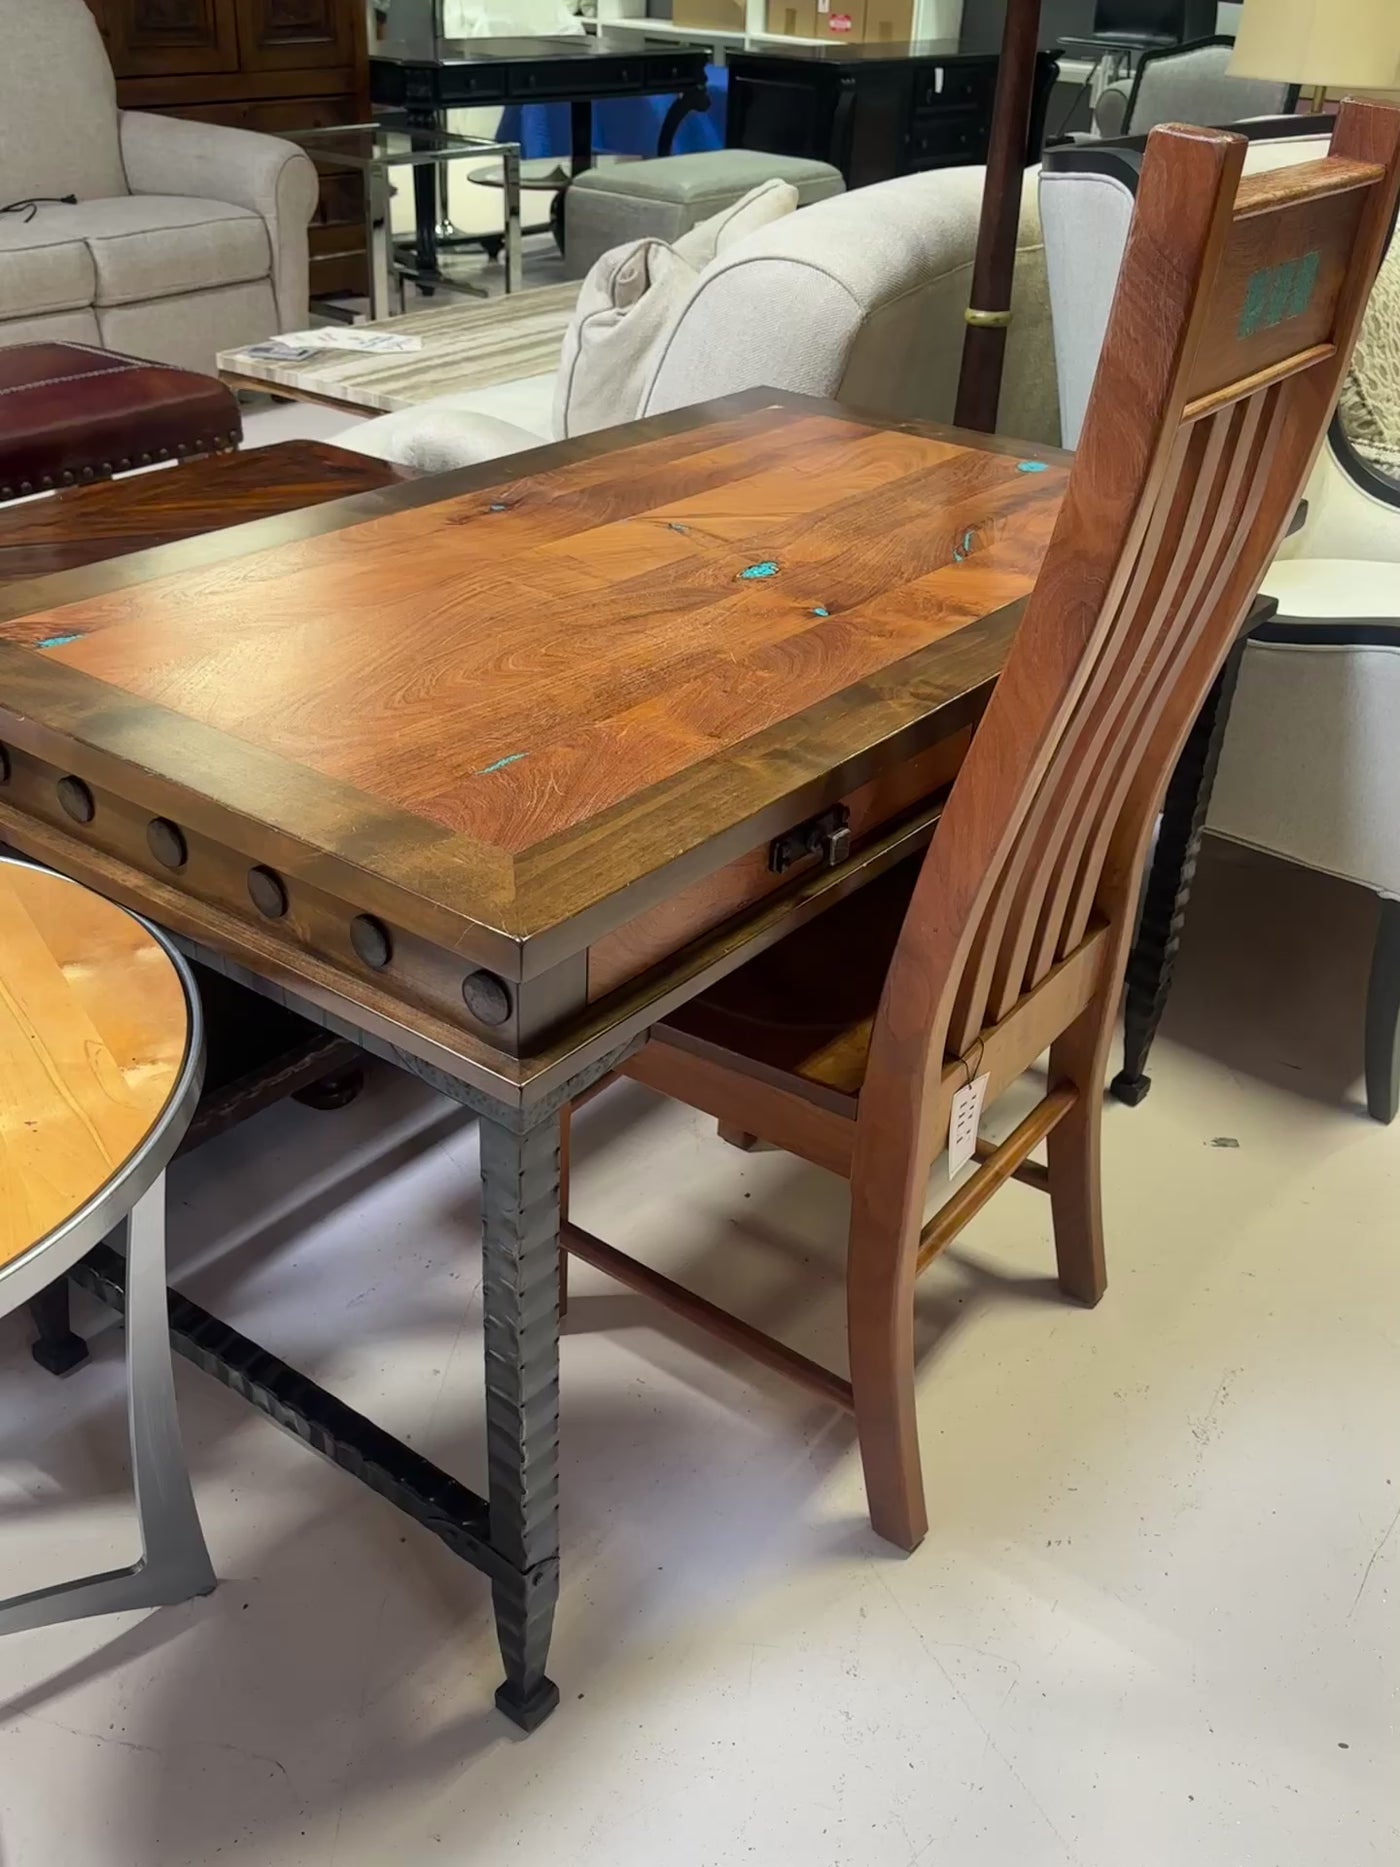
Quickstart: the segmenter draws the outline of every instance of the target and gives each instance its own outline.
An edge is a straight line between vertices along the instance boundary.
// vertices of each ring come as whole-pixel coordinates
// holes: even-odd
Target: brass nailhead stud
[[[95,815],[95,804],[90,789],[84,782],[72,775],[67,775],[59,780],[56,788],[59,800],[65,812],[75,821],[82,824],[90,823]]]
[[[379,970],[387,966],[392,955],[392,943],[388,931],[378,919],[367,915],[358,915],[351,921],[350,931],[351,945],[358,956],[370,969]]]
[[[188,849],[184,834],[177,825],[165,818],[155,818],[147,826],[147,841],[152,853],[159,862],[171,869],[183,868],[188,858]]]
[[[496,1026],[505,1022],[511,1014],[512,1004],[510,992],[504,981],[488,971],[480,970],[470,974],[464,979],[462,990],[464,1000],[469,1010],[478,1021],[489,1026]]]
[[[248,892],[257,910],[266,918],[277,919],[284,916],[288,909],[288,898],[286,889],[280,877],[270,868],[259,865],[250,869],[247,880]]]

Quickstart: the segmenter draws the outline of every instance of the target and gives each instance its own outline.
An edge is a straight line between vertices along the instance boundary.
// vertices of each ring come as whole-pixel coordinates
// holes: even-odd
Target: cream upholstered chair
[[[212,372],[216,352],[305,324],[308,298],[308,226],[318,198],[314,166],[296,146],[261,134],[117,109],[114,77],[97,26],[83,0],[0,0],[0,345],[57,339],[99,345],[173,364]]]
[[[1292,113],[1299,86],[1230,75],[1229,67],[1234,40],[1224,35],[1144,53],[1134,74],[1106,86],[1094,108],[1094,126],[1098,137],[1143,136],[1153,127],[1172,121],[1211,126]]]
[[[1365,1040],[1366,1103],[1373,1118],[1390,1123],[1400,1111],[1400,814],[1394,802],[1400,795],[1400,483],[1363,460],[1337,420],[1309,485],[1306,519],[1275,560],[1263,587],[1280,604],[1278,616],[1255,633],[1242,656],[1206,822],[1209,832],[1357,883],[1381,896],[1381,911],[1368,992]],[[1131,143],[1079,146],[1048,154],[1040,185],[1064,441],[1074,446],[1107,321],[1131,212],[1140,151]],[[1246,170],[1310,160],[1326,153],[1327,141],[1306,118],[1235,126],[1252,139]],[[1395,331],[1363,328],[1353,381],[1364,385],[1389,373],[1369,360],[1398,352]],[[1393,316],[1400,299],[1400,250],[1392,243],[1367,321]]]
[[[659,343],[641,362],[643,374],[631,406],[619,409],[616,420],[652,415],[748,388],[768,387],[828,396],[872,412],[904,418],[952,419],[984,173],[971,167],[903,177],[816,203],[762,227],[720,254],[706,267]],[[484,390],[442,398],[358,425],[337,438],[340,444],[431,472],[489,460],[554,439],[555,376],[543,375]],[[1025,440],[1055,441],[1059,424],[1034,169],[1026,178],[1018,246],[1015,295],[999,427]]]

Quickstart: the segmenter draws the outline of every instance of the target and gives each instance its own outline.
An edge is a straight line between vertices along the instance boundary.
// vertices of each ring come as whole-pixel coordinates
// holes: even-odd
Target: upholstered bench
[[[604,251],[647,236],[671,242],[700,222],[738,201],[752,188],[771,179],[785,180],[797,189],[800,208],[844,192],[841,172],[825,162],[740,149],[721,150],[612,164],[588,169],[573,182],[565,198],[565,256],[568,275],[582,279]]]

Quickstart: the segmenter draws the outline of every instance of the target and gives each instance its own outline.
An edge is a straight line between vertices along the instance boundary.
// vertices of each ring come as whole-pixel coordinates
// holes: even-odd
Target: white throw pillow
[[[577,436],[633,420],[641,413],[641,398],[651,376],[651,360],[680,317],[706,266],[755,230],[796,210],[798,191],[788,183],[773,180],[759,185],[737,202],[689,230],[672,245],[656,238],[643,238],[603,254],[583,281],[576,310],[564,339],[555,387],[554,430],[557,439]]]

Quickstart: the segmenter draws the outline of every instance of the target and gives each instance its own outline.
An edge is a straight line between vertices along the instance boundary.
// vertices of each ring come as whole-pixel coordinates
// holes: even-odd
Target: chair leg
[[[571,1142],[571,1108],[566,1105],[559,1117],[560,1167],[560,1201],[561,1241],[559,1247],[558,1288],[559,1294],[559,1314],[561,1321],[568,1314],[568,1276],[569,1256],[562,1234],[562,1228],[569,1215],[570,1150]]]
[[[127,1315],[128,1418],[134,1483],[143,1554],[135,1566],[44,1589],[0,1604],[0,1634],[111,1612],[170,1605],[210,1591],[217,1582],[199,1523],[180,1440],[171,1361],[165,1266],[165,1196],[163,1175],[138,1203],[128,1218]]]
[[[850,1379],[871,1523],[877,1534],[908,1552],[918,1547],[928,1528],[915,1406],[913,1300],[921,1205],[891,1197],[892,1163],[887,1153],[867,1166],[859,1160],[852,1181],[852,1208],[847,1271],[847,1297]],[[918,1185],[927,1184],[926,1169]]]
[[[1068,1083],[1078,1090],[1080,1098],[1047,1136],[1047,1155],[1054,1236],[1060,1285],[1066,1294],[1089,1307],[1098,1303],[1106,1290],[1106,1267],[1102,1219],[1100,1139],[1104,1072],[1113,1029],[1112,1005],[1096,999],[1050,1048],[1050,1087]]]
[[[1390,1124],[1400,1112],[1400,901],[1383,898],[1371,966],[1366,1006],[1365,1069],[1368,1113],[1375,1121]]]
[[[89,1358],[88,1344],[72,1330],[69,1283],[66,1276],[55,1281],[31,1299],[28,1307],[37,1335],[30,1351],[37,1364],[56,1376],[66,1375]]]

